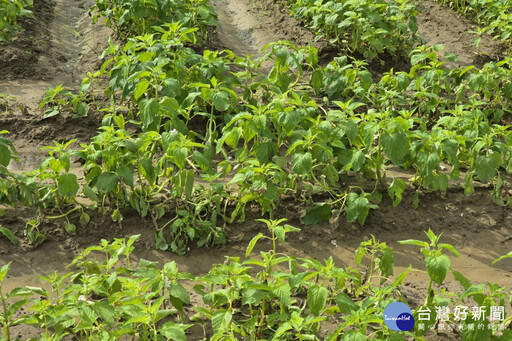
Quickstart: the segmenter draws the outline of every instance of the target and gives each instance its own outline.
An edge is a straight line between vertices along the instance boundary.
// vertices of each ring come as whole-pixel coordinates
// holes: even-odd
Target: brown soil
[[[39,104],[47,90],[62,84],[69,89],[77,89],[86,73],[96,70],[101,64],[98,58],[108,40],[111,31],[101,23],[93,25],[88,12],[93,0],[34,0],[34,18],[23,22],[24,32],[19,33],[9,44],[0,46],[0,93],[9,95],[7,100],[0,99],[0,110],[2,103],[7,102],[0,118],[0,129],[9,131],[8,137],[13,141],[20,154],[20,162],[11,164],[11,169],[20,171],[32,169],[45,157],[45,153],[38,150],[41,146],[52,145],[54,141],[64,142],[74,138],[81,142],[86,142],[96,134],[96,128],[100,125],[101,119],[100,115],[94,112],[87,117],[78,119],[65,116],[59,116],[44,120]]]
[[[502,52],[498,42],[494,40],[488,34],[483,34],[479,48],[473,44],[474,40],[479,37],[477,34],[468,32],[476,30],[476,26],[468,19],[460,16],[449,8],[438,5],[434,0],[423,0],[419,6],[420,12],[417,18],[419,30],[419,34],[425,38],[430,45],[443,44],[444,48],[444,53],[452,53],[458,57],[458,61],[447,63],[447,67],[462,67],[473,65],[480,67],[486,62],[493,60],[498,60]]]
[[[326,44],[323,43],[313,42],[314,34],[304,27],[292,17],[290,15],[288,10],[281,4],[274,1],[262,0],[258,1],[252,0],[212,0],[211,3],[214,7],[218,15],[219,25],[216,34],[213,38],[217,48],[227,48],[240,55],[257,55],[268,44],[275,41],[291,41],[297,46],[305,46],[310,43],[321,50]]]
[[[385,198],[378,209],[371,212],[364,228],[347,222],[344,216],[333,218],[330,222],[312,226],[303,226],[299,217],[305,207],[294,201],[283,202],[274,216],[287,218],[289,223],[302,228],[302,232],[291,236],[285,245],[280,246],[280,250],[298,257],[312,257],[320,260],[332,256],[338,265],[353,264],[354,251],[361,241],[369,239],[371,235],[388,244],[395,252],[395,273],[402,271],[410,264],[417,269],[425,269],[417,247],[399,245],[396,241],[410,238],[426,240],[423,230],[431,228],[437,233],[444,232],[442,240],[455,246],[461,254],[459,258],[451,257],[453,268],[475,282],[482,283],[489,281],[512,288],[512,260],[505,260],[492,266],[491,261],[512,250],[512,236],[509,229],[512,225],[510,209],[497,206],[491,202],[487,188],[478,188],[474,196],[466,197],[458,187],[445,194],[423,193],[417,210],[412,208],[412,196],[407,194],[399,207],[393,207],[389,199]],[[21,153],[21,162],[12,166],[13,170],[23,171],[35,166],[43,156],[37,148],[51,143],[76,138],[84,142],[96,133],[100,118],[94,115],[75,119],[60,116],[44,121],[37,106],[47,88],[63,83],[69,87],[77,86],[82,75],[98,66],[97,57],[110,32],[102,26],[92,26],[86,10],[91,1],[57,0],[53,3],[35,0],[37,23],[42,23],[39,30],[33,21],[25,23],[27,31],[19,35],[10,46],[0,48],[0,92],[15,96],[20,106],[10,104],[14,111],[0,118],[0,130],[7,129]],[[83,249],[104,239],[141,234],[133,257],[164,262],[175,260],[182,271],[187,271],[197,275],[206,273],[214,263],[222,262],[227,255],[242,256],[249,241],[257,232],[264,232],[263,224],[252,220],[260,216],[256,213],[249,214],[246,222],[226,226],[228,243],[221,248],[199,249],[192,246],[187,259],[154,249],[153,223],[127,211],[122,226],[110,221],[109,216],[92,215],[92,221],[85,227],[78,227],[76,235],[67,235],[63,228],[64,221],[45,221],[40,230],[48,237],[38,248],[28,245],[23,235],[25,223],[34,217],[34,209],[7,209],[0,219],[0,224],[9,228],[21,239],[21,245],[13,246],[4,238],[0,238],[0,265],[14,261],[4,289],[27,285],[45,286],[34,276],[59,271],[66,271],[65,266]],[[273,1],[249,2],[245,0],[213,0],[221,25],[210,43],[218,48],[228,48],[239,54],[256,54],[269,42],[277,40],[289,40],[301,46],[313,41],[313,35]],[[475,50],[470,46],[473,36],[465,33],[470,27],[469,23],[430,1],[424,1],[425,5],[419,18],[420,32],[432,44],[445,43],[445,50],[457,54],[461,66],[475,62]],[[414,272],[407,276],[403,291],[413,309],[423,301],[426,290],[426,274]],[[484,39],[483,45],[487,54],[494,56],[499,49],[493,42]],[[461,290],[450,275],[445,285],[452,290]],[[430,340],[450,340],[453,335],[432,336]],[[80,34],[65,35],[67,25]],[[30,335],[30,330],[20,330],[20,339]],[[329,51],[329,47],[315,42],[320,51]],[[261,243],[260,250],[269,246]],[[35,41],[43,41],[44,45],[36,44]]]
[[[412,197],[407,195],[398,207],[393,207],[391,201],[385,197],[378,210],[372,211],[364,228],[347,222],[343,215],[328,222],[312,226],[303,226],[299,218],[304,207],[294,202],[284,202],[276,213],[276,217],[286,217],[292,225],[302,228],[302,233],[290,235],[286,244],[279,246],[280,251],[298,257],[310,257],[320,260],[332,257],[338,265],[353,264],[354,251],[361,241],[368,240],[372,234],[379,240],[387,243],[395,252],[395,275],[405,270],[410,264],[417,269],[424,270],[422,255],[415,246],[402,246],[396,241],[407,239],[427,240],[423,231],[431,227],[437,233],[443,232],[442,241],[454,245],[460,253],[460,258],[451,257],[453,269],[462,273],[476,284],[489,282],[512,287],[512,260],[505,260],[491,266],[493,260],[512,250],[512,237],[509,228],[512,224],[512,217],[507,208],[498,207],[491,202],[487,190],[480,189],[468,199],[461,191],[451,191],[444,198],[438,194],[428,193],[422,195],[418,210],[411,207]],[[163,263],[175,260],[181,270],[198,275],[206,273],[214,263],[222,263],[226,256],[243,256],[249,240],[259,232],[265,232],[264,224],[252,220],[260,216],[254,213],[248,215],[247,222],[229,225],[227,229],[228,243],[220,248],[199,249],[192,246],[187,258],[182,258],[167,252],[155,251],[154,246],[153,223],[127,212],[122,227],[110,221],[109,217],[94,216],[86,228],[78,227],[77,235],[67,235],[63,229],[64,221],[46,221],[40,229],[48,238],[40,247],[32,247],[23,240],[24,224],[35,216],[31,209],[6,210],[6,215],[0,219],[1,224],[13,230],[23,243],[18,246],[11,245],[5,238],[0,239],[0,265],[8,261],[14,261],[6,283],[6,289],[24,285],[46,286],[34,276],[41,274],[47,274],[56,270],[66,272],[65,266],[85,247],[96,244],[101,240],[125,237],[135,234],[143,235],[135,245],[134,259],[142,258]],[[408,275],[402,290],[412,308],[419,306],[425,298],[427,276],[423,273],[413,272]],[[458,292],[462,290],[449,274],[443,287]],[[271,245],[260,244],[256,251],[268,249]]]

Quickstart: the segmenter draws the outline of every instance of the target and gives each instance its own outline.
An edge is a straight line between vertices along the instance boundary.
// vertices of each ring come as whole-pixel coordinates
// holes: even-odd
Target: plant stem
[[[6,341],[10,341],[10,334],[8,317],[8,313],[7,304],[4,296],[2,291],[2,287],[0,285],[0,299],[2,304],[4,319],[4,336],[6,340]]]
[[[430,305],[431,299],[432,283],[432,279],[430,279],[427,291],[427,295],[425,299],[425,304],[426,306]]]

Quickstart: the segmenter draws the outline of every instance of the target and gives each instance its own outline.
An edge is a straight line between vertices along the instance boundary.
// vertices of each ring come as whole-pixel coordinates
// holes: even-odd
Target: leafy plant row
[[[392,56],[406,56],[419,41],[417,34],[416,16],[418,12],[413,2],[408,0],[388,1],[381,0],[377,1],[357,0],[287,0],[286,2],[293,16],[302,22],[317,35],[317,39],[325,39],[330,43],[341,47],[343,51],[353,53],[357,52],[367,58],[372,59],[380,55],[385,54]]]
[[[19,20],[25,18],[33,18],[33,13],[27,8],[31,8],[33,5],[33,0],[0,0],[0,43],[4,43],[8,41],[12,35],[14,35],[16,31],[22,30],[22,28],[19,24]]]
[[[152,30],[152,26],[159,26],[164,23],[179,22],[188,27],[195,27],[199,29],[202,37],[205,37],[207,26],[216,26],[215,13],[213,9],[209,4],[207,0],[195,0],[191,1],[187,0],[151,1],[127,0],[97,0],[91,10],[94,14],[93,21],[97,21],[99,17],[103,17],[108,26],[114,29],[117,35],[125,38],[144,34]]]
[[[298,48],[282,42],[267,45],[264,57],[256,60],[235,56],[231,52],[205,51],[201,54],[195,53],[196,35],[207,31],[201,22],[193,22],[199,27],[188,27],[179,21],[151,27],[148,33],[131,38],[121,46],[111,42],[104,54],[106,60],[101,70],[84,79],[80,92],[76,94],[58,87],[48,92],[42,104],[48,106],[47,117],[67,109],[78,115],[87,114],[89,103],[99,108],[105,114],[100,133],[80,150],[69,150],[70,143],[48,147],[49,155],[39,169],[26,176],[22,194],[9,186],[2,199],[5,204],[20,202],[39,207],[39,217],[28,223],[26,233],[31,243],[40,243],[44,237],[39,230],[40,223],[47,217],[65,219],[65,229],[73,233],[78,221],[85,226],[91,218],[76,197],[84,195],[91,201],[89,207],[111,216],[113,220],[122,223],[124,210],[131,208],[155,222],[157,247],[185,254],[189,240],[198,240],[201,246],[224,242],[222,225],[235,219],[244,220],[246,205],[256,202],[270,217],[285,195],[293,195],[310,207],[304,213],[304,223],[311,224],[328,220],[331,215],[344,213],[349,220],[363,224],[370,210],[378,207],[384,188],[397,206],[408,186],[445,192],[451,181],[463,176],[467,195],[473,192],[474,179],[494,184],[492,198],[502,206],[508,198],[502,196],[503,174],[510,173],[510,130],[498,122],[508,111],[511,95],[509,60],[487,64],[480,70],[473,68],[446,70],[437,58],[436,48],[417,47],[411,54],[410,72],[389,72],[376,82],[365,66],[366,62],[339,57],[324,68],[317,65],[317,53],[313,47]],[[103,107],[93,100],[96,78],[108,75],[109,84],[105,91],[110,99],[110,106]],[[409,184],[397,178],[387,183],[385,169],[391,165],[414,169],[415,174]],[[375,181],[374,190],[343,184],[352,173]],[[76,175],[69,172],[71,160],[77,157],[84,161],[85,182],[79,183]],[[274,65],[267,75],[261,73],[260,64],[269,60]],[[330,197],[318,203],[314,196],[326,192]],[[56,215],[45,214],[50,209],[58,210]]]
[[[393,251],[384,243],[380,243],[373,238],[360,244],[355,253],[355,266],[338,267],[331,257],[323,262],[310,258],[298,258],[277,251],[277,242],[284,242],[287,233],[300,231],[289,225],[282,225],[282,220],[260,220],[268,226],[268,233],[255,236],[249,244],[243,261],[238,257],[226,257],[225,263],[213,265],[208,273],[197,277],[185,272],[180,272],[174,260],[160,268],[157,263],[141,259],[135,265],[130,257],[138,236],[108,242],[104,240],[98,245],[87,248],[70,263],[78,269],[64,274],[55,273],[39,278],[51,284],[51,291],[35,287],[16,288],[6,293],[1,287],[12,263],[0,267],[0,323],[3,335],[2,340],[12,341],[15,328],[30,326],[34,328],[32,340],[62,340],[72,337],[78,340],[116,340],[130,336],[142,340],[186,340],[188,335],[197,340],[362,340],[368,339],[394,341],[410,339],[424,340],[423,335],[430,330],[436,331],[439,323],[451,326],[462,335],[462,340],[509,340],[511,335],[508,327],[511,320],[504,311],[499,324],[491,321],[488,313],[484,318],[469,315],[463,320],[449,312],[436,317],[436,313],[458,305],[476,304],[487,313],[492,307],[503,306],[509,299],[505,288],[495,284],[489,284],[487,290],[482,284],[474,285],[460,273],[451,269],[450,260],[443,250],[459,255],[452,245],[439,243],[440,236],[428,231],[429,242],[417,240],[405,240],[400,243],[420,246],[424,255],[429,281],[424,304],[414,308],[415,328],[405,332],[393,332],[384,323],[384,310],[390,303],[398,301],[407,302],[401,292],[401,287],[411,267],[393,278]],[[465,288],[462,293],[447,292],[442,286],[449,272]],[[269,251],[261,251],[257,257],[252,254],[255,246],[266,238],[272,245]],[[430,318],[418,320],[420,311],[432,311]],[[192,292],[200,298],[192,300]],[[364,258],[369,265],[362,266]],[[485,328],[476,328],[479,323]]]

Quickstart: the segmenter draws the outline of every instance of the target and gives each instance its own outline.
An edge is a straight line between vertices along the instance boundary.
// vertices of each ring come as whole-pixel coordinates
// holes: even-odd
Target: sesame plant
[[[18,31],[22,31],[23,29],[20,23],[23,19],[28,18],[34,18],[33,13],[30,9],[33,5],[33,0],[2,0],[0,3],[0,43],[4,43],[8,42],[11,37]]]

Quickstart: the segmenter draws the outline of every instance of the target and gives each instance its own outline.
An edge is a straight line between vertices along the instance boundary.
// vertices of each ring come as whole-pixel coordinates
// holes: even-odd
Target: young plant
[[[30,323],[31,319],[31,316],[21,312],[25,310],[29,304],[28,297],[36,294],[46,296],[46,293],[44,289],[34,287],[28,288],[16,288],[5,294],[2,289],[3,282],[10,268],[12,262],[9,262],[0,268],[0,324],[2,328],[3,336],[2,340],[9,341],[14,340],[11,335],[10,327]]]
[[[430,241],[430,243],[418,240],[411,239],[407,240],[399,241],[400,244],[405,245],[415,245],[421,247],[420,251],[423,253],[425,265],[429,276],[429,281],[424,306],[433,306],[433,301],[435,297],[435,292],[432,287],[433,282],[442,285],[448,272],[451,268],[450,258],[445,254],[443,254],[443,250],[447,250],[457,257],[460,256],[458,252],[452,245],[444,243],[438,243],[443,233],[437,235],[430,229],[425,233]]]

